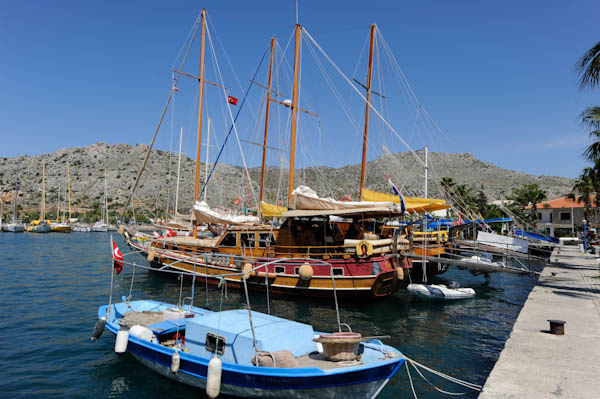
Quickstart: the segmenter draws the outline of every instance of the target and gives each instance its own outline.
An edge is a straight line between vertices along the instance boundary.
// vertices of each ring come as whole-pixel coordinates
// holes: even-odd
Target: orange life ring
[[[239,197],[234,198],[233,201],[234,204],[237,205],[241,204],[242,200],[242,198],[238,196]]]
[[[351,202],[352,200],[350,196],[348,195],[344,195],[341,199],[342,202]]]

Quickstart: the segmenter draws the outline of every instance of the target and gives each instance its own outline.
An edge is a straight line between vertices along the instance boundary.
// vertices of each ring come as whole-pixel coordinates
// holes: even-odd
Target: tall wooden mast
[[[264,187],[265,178],[266,158],[267,143],[268,133],[269,117],[270,105],[270,97],[272,86],[272,73],[274,54],[274,49],[276,40],[274,36],[271,40],[271,48],[269,65],[268,84],[267,94],[266,101],[266,111],[265,122],[264,137],[262,157],[261,178],[260,188],[259,205],[263,201]]]
[[[43,161],[42,166],[43,166],[42,181],[42,211],[41,220],[45,220],[45,161]]]
[[[288,188],[288,208],[291,202],[291,196],[294,189],[294,175],[295,153],[297,116],[298,108],[298,88],[299,66],[301,32],[302,26],[296,23],[295,28],[295,39],[294,62],[293,90],[292,97],[292,115],[291,128],[290,151],[289,177]]]
[[[68,164],[67,174],[68,182],[68,198],[69,216],[69,223],[70,221],[72,216],[71,207],[71,191],[70,172],[70,164]]]
[[[204,58],[205,54],[206,18],[206,11],[204,8],[201,13],[201,38],[200,61],[199,86],[198,113],[197,136],[196,169],[195,167],[195,179],[194,202],[198,200],[199,194],[200,164],[200,162],[202,139],[202,127],[203,105],[204,77],[204,66],[205,62]],[[197,226],[194,224],[193,233],[193,237],[197,239]]]
[[[372,24],[370,27],[370,48],[368,66],[368,72],[366,86],[366,100],[365,117],[363,141],[362,159],[360,181],[360,189],[359,193],[360,199],[362,202],[366,170],[367,151],[368,139],[368,132],[370,112],[370,102],[371,94],[372,74],[374,45],[374,43],[376,24]]]

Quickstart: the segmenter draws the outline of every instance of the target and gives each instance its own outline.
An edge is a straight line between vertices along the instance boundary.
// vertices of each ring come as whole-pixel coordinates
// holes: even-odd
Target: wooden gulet
[[[337,222],[332,222],[328,215],[316,214],[308,217],[288,217],[278,230],[270,226],[224,225],[224,230],[213,238],[200,239],[197,234],[199,221],[195,221],[193,237],[161,237],[157,238],[130,230],[122,226],[119,230],[131,247],[145,253],[152,266],[161,269],[166,268],[195,273],[197,278],[218,285],[222,275],[258,267],[258,271],[248,276],[248,287],[256,289],[266,289],[286,295],[306,295],[331,297],[334,287],[342,296],[375,298],[390,295],[406,282],[404,270],[410,268],[410,261],[402,254],[394,253],[392,239],[345,243]],[[263,144],[263,159],[261,177],[261,197],[264,196],[264,171],[268,136],[269,108],[271,100],[291,108],[290,155],[288,197],[288,206],[291,202],[294,185],[295,148],[298,110],[318,116],[299,107],[299,97],[300,51],[302,28],[298,23],[295,28],[293,87],[291,104],[272,98],[272,70],[276,40],[271,38],[271,53],[267,86],[267,103]],[[202,106],[199,106],[195,191],[194,199],[198,201],[199,189],[199,166],[202,125]],[[200,22],[202,39],[200,63],[204,63],[205,18],[206,13],[203,9]],[[200,82],[199,105],[203,103],[203,83],[211,83],[204,80],[204,70],[201,65],[200,77],[195,77]],[[239,285],[242,280],[238,277],[224,277],[230,284]],[[361,218],[365,216],[358,211],[355,217]]]

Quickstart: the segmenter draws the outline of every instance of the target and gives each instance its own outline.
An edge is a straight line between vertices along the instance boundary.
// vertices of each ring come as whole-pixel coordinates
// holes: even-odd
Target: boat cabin
[[[185,336],[185,342],[190,354],[196,355],[203,358],[211,358],[215,351],[224,362],[252,366],[251,361],[255,354],[252,331],[250,327],[248,310],[236,309],[197,316],[187,320]],[[281,350],[289,350],[296,358],[317,351],[317,344],[312,340],[315,336],[312,326],[253,311],[252,316],[256,341],[256,347],[258,351],[275,352]]]

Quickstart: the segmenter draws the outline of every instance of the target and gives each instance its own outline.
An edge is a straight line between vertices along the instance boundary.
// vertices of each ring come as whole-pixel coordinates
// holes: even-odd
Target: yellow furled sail
[[[404,196],[405,208],[408,213],[420,213],[431,212],[451,208],[446,203],[446,201],[441,199],[434,199]],[[399,197],[396,195],[373,191],[365,188],[362,193],[362,197],[363,201],[383,202],[387,201],[388,202],[400,203]]]
[[[287,211],[288,209],[286,207],[270,204],[263,201],[261,201],[260,206],[260,210],[261,214],[265,217],[281,217],[282,213]]]

